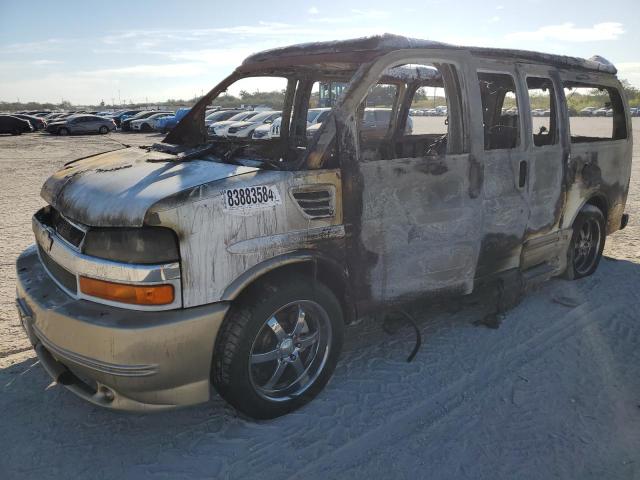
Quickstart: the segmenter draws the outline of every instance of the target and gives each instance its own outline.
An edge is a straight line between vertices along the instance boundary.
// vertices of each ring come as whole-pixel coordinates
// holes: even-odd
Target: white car
[[[282,117],[278,117],[271,125],[271,126],[269,134],[269,138],[279,138],[280,136],[280,132]]]
[[[331,110],[331,108],[312,108],[307,111],[307,127],[306,134],[308,138],[314,135]],[[280,135],[280,131],[281,119],[277,119],[272,125],[269,134],[269,138],[278,138]]]
[[[172,113],[157,113],[146,118],[135,120],[130,123],[130,127],[132,131],[150,132],[154,130],[156,125],[156,121],[161,118],[170,117],[175,115]]]
[[[227,137],[245,138],[251,137],[254,131],[258,126],[269,125],[275,120],[281,116],[281,111],[265,111],[251,117],[249,119],[231,124],[227,129],[226,134]]]
[[[271,138],[270,132],[273,124],[273,122],[269,124],[262,124],[255,128],[251,137],[252,139],[263,140],[267,140]],[[280,118],[279,116],[274,122],[279,120]]]
[[[256,115],[260,113],[256,111],[243,111],[229,118],[228,120],[215,122],[210,124],[208,128],[209,135],[218,137],[222,137],[226,136],[228,128],[235,123],[242,121],[247,120]]]
[[[205,116],[205,126],[208,127],[213,123],[224,121],[228,120],[235,115],[243,112],[246,110],[236,109],[229,109],[227,110],[220,110],[210,113]]]
[[[388,126],[390,121],[391,109],[389,108],[365,108],[362,129],[384,131]],[[316,132],[320,129],[322,122],[316,122],[312,124],[307,123],[306,137],[310,138],[314,136]],[[405,134],[410,135],[413,130],[413,119],[409,115],[405,127]]]
[[[448,111],[447,106],[438,106],[434,109],[436,110],[436,115],[441,116],[446,116]]]
[[[597,110],[596,107],[585,107],[579,111],[579,115],[582,116],[593,116],[595,111]]]
[[[307,122],[309,126],[319,123],[321,124],[325,119],[328,115],[332,108],[310,108],[307,113]]]

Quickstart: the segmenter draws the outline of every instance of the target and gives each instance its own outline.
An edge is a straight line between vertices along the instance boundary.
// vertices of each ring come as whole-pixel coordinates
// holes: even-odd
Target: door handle
[[[523,188],[526,184],[527,170],[527,162],[523,160],[521,160],[519,166],[519,177],[518,184],[519,188]]]

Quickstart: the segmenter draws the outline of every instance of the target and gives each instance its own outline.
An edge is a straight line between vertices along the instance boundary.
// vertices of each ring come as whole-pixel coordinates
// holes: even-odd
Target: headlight
[[[162,227],[115,228],[91,228],[86,234],[82,250],[84,254],[109,260],[127,263],[148,264],[158,264],[175,262],[179,260],[179,254],[178,241],[175,232],[170,229]]]

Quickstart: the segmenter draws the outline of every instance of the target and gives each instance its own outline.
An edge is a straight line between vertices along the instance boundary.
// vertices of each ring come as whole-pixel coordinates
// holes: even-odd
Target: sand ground
[[[379,319],[349,327],[344,353],[332,381],[316,400],[294,414],[268,422],[253,422],[242,418],[217,398],[204,405],[161,414],[137,415],[109,412],[85,403],[61,387],[53,385],[37,361],[21,329],[14,306],[16,255],[32,242],[30,217],[42,203],[38,190],[46,177],[68,160],[119,147],[119,142],[138,145],[158,141],[158,136],[117,134],[62,138],[39,134],[0,138],[0,233],[0,413],[0,478],[173,478],[337,478],[640,479],[640,178],[640,148],[634,149],[634,166],[626,211],[632,215],[628,228],[607,238],[605,258],[594,276],[575,282],[551,280],[507,314],[499,330],[471,326],[486,308],[477,297],[443,306],[424,305],[413,309],[425,341],[413,364],[404,363],[414,340],[408,327],[391,336],[382,331]],[[636,118],[633,135],[640,140],[640,122]]]

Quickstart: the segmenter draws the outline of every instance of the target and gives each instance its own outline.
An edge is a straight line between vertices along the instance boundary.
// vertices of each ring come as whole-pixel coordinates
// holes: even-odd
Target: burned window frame
[[[475,73],[475,80],[477,85],[481,119],[481,129],[483,136],[483,149],[484,153],[496,151],[524,151],[526,147],[526,142],[524,138],[525,126],[522,109],[526,104],[523,95],[523,86],[520,80],[520,76],[517,71],[514,71],[508,68],[488,68],[478,67]],[[480,75],[498,75],[507,76],[511,78],[514,88],[514,93],[516,100],[516,107],[518,111],[517,117],[518,121],[518,131],[516,137],[516,144],[512,147],[506,147],[490,148],[487,142],[488,138],[487,136],[484,98],[482,92],[480,85],[481,82]],[[497,108],[498,102],[494,102],[493,109],[493,115],[497,114]],[[500,103],[501,108],[504,107],[504,100],[506,97],[506,91]]]
[[[567,127],[568,137],[570,145],[586,144],[606,142],[627,141],[629,138],[629,122],[627,118],[627,113],[621,87],[620,85],[615,85],[610,82],[600,82],[597,80],[585,80],[569,78],[562,78],[561,85],[562,95],[564,95],[564,103],[566,107]],[[605,137],[574,136],[572,133],[572,124],[568,101],[570,97],[565,91],[568,88],[580,88],[606,90],[609,96],[611,103],[611,107],[613,111],[611,136]]]
[[[446,95],[449,120],[445,155],[469,154],[471,143],[469,137],[469,105],[465,82],[463,62],[454,57],[436,55],[437,52],[429,52],[425,54],[418,53],[414,55],[401,57],[385,62],[385,66],[376,78],[368,83],[366,92],[373,86],[380,83],[391,83],[385,75],[391,69],[408,65],[426,65],[434,67],[441,73],[443,85]],[[405,156],[393,154],[391,148],[394,142],[411,135],[405,135],[405,129],[410,105],[416,90],[421,87],[413,82],[406,82],[399,79],[395,82],[398,86],[398,94],[392,110],[391,123],[386,137],[389,141],[389,152],[382,156],[386,159],[405,158]],[[360,103],[357,110],[356,120],[360,117],[360,108],[366,97],[366,93]],[[421,155],[411,155],[415,158],[433,156],[426,151]],[[356,121],[356,130],[360,130],[360,121]],[[385,56],[382,60],[392,55]],[[358,142],[360,143],[359,133]]]
[[[526,90],[528,116],[530,120],[530,132],[526,132],[531,143],[532,147],[537,149],[544,148],[555,147],[561,144],[561,132],[560,125],[561,119],[560,115],[562,107],[562,103],[558,87],[563,88],[554,79],[551,75],[545,75],[537,73],[530,73],[526,72],[524,76],[524,86]],[[529,79],[533,79],[544,80],[549,82],[553,90],[549,95],[550,99],[549,134],[553,128],[554,140],[550,143],[540,145],[536,144],[536,135],[533,126],[533,111],[531,103],[531,99],[529,83]],[[540,87],[533,87],[534,90]]]

